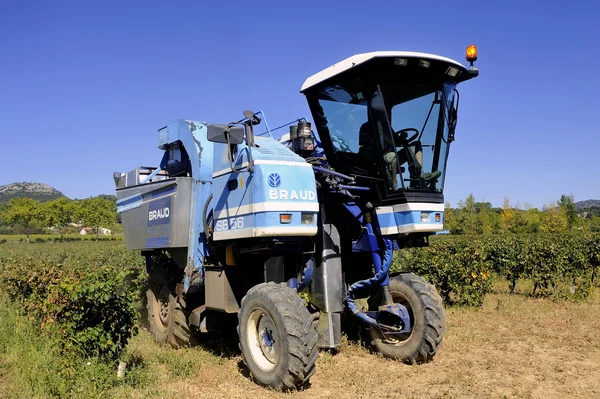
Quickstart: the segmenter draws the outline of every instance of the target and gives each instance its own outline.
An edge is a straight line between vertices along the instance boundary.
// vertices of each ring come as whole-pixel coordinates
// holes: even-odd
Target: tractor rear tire
[[[173,288],[169,274],[165,268],[158,266],[153,269],[150,275],[149,282],[149,288],[146,293],[147,299],[148,322],[150,329],[155,341],[160,344],[167,344],[176,349],[185,346],[189,346],[190,340],[190,331],[187,321],[186,315],[173,293]]]
[[[317,333],[313,326],[313,318],[307,309],[305,301],[292,289],[283,284],[276,284],[271,282],[257,285],[250,289],[242,300],[241,308],[238,314],[238,332],[243,359],[254,380],[259,384],[280,391],[287,391],[303,387],[309,383],[309,379],[315,373],[315,363],[318,356]]]
[[[405,273],[390,278],[390,290],[394,303],[399,303],[407,307],[411,320],[411,330],[408,334],[396,335],[384,335],[379,329],[372,327],[368,329],[372,346],[384,356],[390,358],[402,361],[408,364],[416,364],[425,363],[431,360],[441,346],[445,332],[445,312],[442,300],[434,286],[430,284],[423,278],[412,273]],[[381,289],[377,294],[369,299],[369,310],[376,310],[382,303]]]

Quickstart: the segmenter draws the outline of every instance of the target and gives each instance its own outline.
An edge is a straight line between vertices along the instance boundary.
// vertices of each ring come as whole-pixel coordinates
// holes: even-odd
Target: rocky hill
[[[584,201],[580,201],[575,203],[574,205],[576,210],[581,210],[596,207],[600,208],[600,200],[586,200]]]
[[[39,200],[40,202],[50,201],[65,196],[61,192],[46,184],[29,182],[22,182],[20,183],[14,183],[0,186],[0,204],[10,201],[10,199],[17,197],[27,197]]]

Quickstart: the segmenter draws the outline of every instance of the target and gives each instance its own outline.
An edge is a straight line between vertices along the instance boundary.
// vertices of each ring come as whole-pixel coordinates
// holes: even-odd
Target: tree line
[[[526,205],[522,208],[511,204],[506,197],[501,208],[494,208],[490,202],[478,202],[472,193],[465,200],[460,200],[457,208],[452,208],[450,204],[446,203],[444,219],[444,227],[452,234],[494,234],[505,233],[526,234],[543,232],[558,233],[571,231],[600,232],[600,209],[595,208],[579,213],[575,210],[573,195],[562,195],[558,202],[545,205],[542,210]],[[31,198],[13,198],[7,203],[0,206],[0,228],[9,233],[25,232],[29,242],[29,235],[45,228],[55,228],[62,237],[68,225],[74,223],[93,228],[98,239],[100,226],[112,226],[118,221],[116,211],[116,200],[113,196],[101,195],[96,197],[80,200],[63,197],[45,203]]]
[[[472,193],[464,200],[459,201],[457,208],[452,208],[449,203],[446,204],[444,218],[444,227],[452,234],[491,234],[506,233],[525,234],[545,232],[550,233],[561,233],[571,231],[600,232],[600,214],[593,209],[589,212],[582,212],[578,213],[575,209],[574,200],[572,195],[563,194],[557,202],[545,205],[542,210],[526,205],[522,208],[511,204],[509,199],[505,198],[501,208],[493,208],[490,202],[477,202]]]
[[[117,220],[116,215],[116,202],[107,196],[99,196],[80,200],[74,200],[64,197],[43,203],[38,200],[30,198],[13,198],[7,203],[0,207],[0,225],[9,227],[8,233],[14,233],[20,230],[25,233],[29,243],[29,235],[45,228],[52,228],[58,231],[62,240],[65,229],[72,223],[80,224],[84,227],[94,228],[97,240],[101,226],[113,226]]]

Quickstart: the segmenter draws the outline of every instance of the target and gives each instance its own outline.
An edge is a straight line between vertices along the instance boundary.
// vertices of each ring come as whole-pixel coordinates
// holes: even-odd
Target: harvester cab
[[[450,144],[454,139],[457,120],[459,98],[457,84],[477,76],[479,71],[474,67],[467,69],[456,61],[435,55],[409,52],[374,52],[355,55],[308,78],[301,89],[307,98],[321,143],[326,154],[328,164],[337,171],[352,177],[357,185],[369,188],[355,194],[377,206],[377,215],[396,214],[390,221],[380,220],[382,233],[403,234],[416,232],[429,233],[442,230],[443,190]],[[404,210],[431,211],[431,214],[411,215],[417,218],[405,217]]]
[[[475,46],[468,47],[469,69],[450,59],[431,54],[404,52],[378,52],[355,55],[308,78],[300,91],[306,95],[317,131],[305,117],[291,122],[286,138],[274,140],[263,112],[244,111],[244,118],[224,125],[178,119],[159,130],[159,148],[164,154],[158,167],[139,167],[127,173],[115,173],[118,212],[122,219],[127,247],[142,251],[149,275],[147,302],[149,327],[156,341],[178,347],[189,344],[192,334],[238,327],[239,343],[245,363],[256,382],[282,391],[305,386],[314,372],[319,348],[338,348],[344,328],[360,329],[371,346],[385,356],[413,364],[432,360],[445,334],[445,316],[442,300],[432,285],[413,273],[390,273],[394,249],[428,245],[428,236],[443,229],[443,189],[450,143],[454,140],[458,108],[457,84],[477,76]],[[265,134],[255,134],[255,127],[265,125]]]

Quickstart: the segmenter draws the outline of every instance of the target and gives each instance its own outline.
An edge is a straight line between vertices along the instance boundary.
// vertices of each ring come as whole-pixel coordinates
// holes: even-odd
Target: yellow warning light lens
[[[474,45],[469,45],[466,50],[466,57],[467,61],[472,62],[476,61],[477,59],[477,47]]]
[[[280,223],[283,224],[290,224],[292,220],[292,215],[290,214],[280,214]]]

